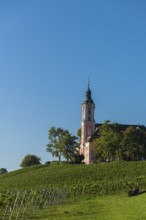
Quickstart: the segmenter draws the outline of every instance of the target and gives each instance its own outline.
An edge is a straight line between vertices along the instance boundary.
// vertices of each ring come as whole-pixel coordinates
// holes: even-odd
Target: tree
[[[8,172],[6,168],[0,168],[0,174],[3,174]]]
[[[39,157],[35,155],[27,154],[23,159],[20,165],[22,168],[34,165],[39,165],[40,163],[41,158],[39,158]]]
[[[77,137],[72,135],[66,130],[65,129],[64,135],[62,139],[62,152],[63,156],[67,159],[67,161],[71,160],[69,161],[73,160],[76,150],[77,146],[77,142],[76,141]]]
[[[65,131],[61,128],[57,128],[57,129],[54,127],[52,127],[49,131],[48,137],[49,141],[49,143],[47,145],[46,151],[51,153],[53,157],[58,157],[59,161],[61,161],[62,145],[62,139],[64,132]]]
[[[125,131],[124,130],[122,144],[121,157],[123,160],[132,161],[138,161],[144,159],[146,159],[146,135],[144,131],[138,127],[129,126]]]
[[[120,145],[122,138],[122,133],[121,133],[119,125],[116,123],[110,124],[110,120],[109,122],[108,120],[104,122],[104,124],[100,126],[98,134],[100,136],[94,141],[93,142],[93,150],[96,154],[98,160],[101,161],[108,161],[108,162],[112,161],[116,159],[116,156],[120,147]]]
[[[77,135],[79,138],[80,140],[81,136],[81,129],[80,127],[77,131]]]
[[[49,130],[48,140],[49,138],[49,144],[48,142],[46,150],[52,154],[52,156],[57,157],[60,162],[62,156],[67,159],[67,161],[71,160],[75,152],[77,146],[76,137],[70,134],[68,130],[65,130],[61,128],[57,128],[53,127]]]
[[[81,164],[84,159],[84,155],[83,154],[79,154],[79,152],[76,152],[75,156],[74,154],[74,163],[77,164]]]

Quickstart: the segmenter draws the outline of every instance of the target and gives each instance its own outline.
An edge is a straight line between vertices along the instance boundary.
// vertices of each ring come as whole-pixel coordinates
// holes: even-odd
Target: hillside
[[[47,219],[56,220],[144,220],[146,219],[145,204],[146,198],[146,194],[142,194],[142,195],[129,198],[122,193],[118,194],[108,195],[83,198],[57,206],[53,206],[46,210],[39,210],[35,213],[32,214],[29,219],[34,220],[49,220]]]
[[[122,162],[118,163],[112,163],[108,164],[106,163],[102,164],[82,165],[54,164],[34,166],[4,174],[0,176],[0,191],[5,190],[21,189],[32,188],[46,188],[55,187],[59,188],[66,187],[71,195],[74,196],[94,194],[100,194],[116,192],[123,191],[127,191],[137,186],[138,186],[142,189],[146,189],[146,162]]]

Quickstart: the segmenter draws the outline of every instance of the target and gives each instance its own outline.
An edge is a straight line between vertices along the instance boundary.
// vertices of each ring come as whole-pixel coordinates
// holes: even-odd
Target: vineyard
[[[58,190],[54,188],[50,189],[34,190],[28,190],[22,191],[18,190],[2,192],[0,194],[0,219],[5,220],[9,220],[16,219],[14,220],[23,219],[29,219],[29,215],[39,209],[44,209],[49,207],[50,206],[57,205],[65,201],[67,195],[67,191],[66,189]]]
[[[117,192],[124,191],[126,192],[131,189],[138,186],[141,189],[146,189],[146,162],[117,162],[108,164],[109,163],[86,165],[76,165],[58,164],[54,164],[34,166],[27,168],[11,172],[0,176],[0,191],[7,190],[11,191],[15,189],[20,190],[30,189],[43,188],[49,189],[54,187],[60,189],[66,187],[68,190],[68,195],[72,197],[75,196],[79,196],[97,194],[101,194]]]
[[[42,165],[34,166],[11,172],[0,176],[0,219],[6,220],[19,219],[27,219],[30,213],[34,212],[35,210],[47,208],[50,206],[55,205],[61,203],[69,198],[89,196],[96,195],[102,195],[114,193],[125,192],[127,193],[128,191],[138,187],[142,190],[146,188],[146,162],[116,162],[112,163],[104,163],[88,165],[78,165],[58,163],[54,163],[47,165]]]

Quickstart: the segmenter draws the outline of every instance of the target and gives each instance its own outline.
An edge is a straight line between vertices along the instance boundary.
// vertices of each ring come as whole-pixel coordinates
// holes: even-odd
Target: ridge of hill
[[[52,163],[48,165],[41,165],[33,166],[14,171],[1,175],[0,176],[0,191],[7,190],[22,189],[47,188],[54,187],[61,188],[66,187],[68,190],[70,195],[74,196],[94,194],[101,194],[117,192],[123,191],[127,191],[133,188],[138,187],[141,189],[146,189],[146,162],[114,162],[112,163],[104,163],[88,165],[79,165],[58,163],[58,164]]]

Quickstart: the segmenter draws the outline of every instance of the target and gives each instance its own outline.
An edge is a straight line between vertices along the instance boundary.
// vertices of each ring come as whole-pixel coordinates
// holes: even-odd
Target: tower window
[[[88,121],[90,121],[90,117],[88,117]]]
[[[92,111],[88,110],[88,114],[92,113],[90,112]]]

